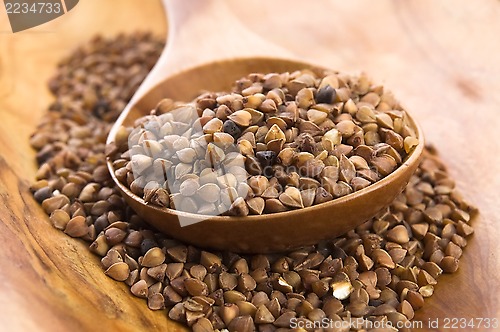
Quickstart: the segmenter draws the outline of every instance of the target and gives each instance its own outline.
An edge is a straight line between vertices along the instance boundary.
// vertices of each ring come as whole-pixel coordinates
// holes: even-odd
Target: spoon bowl
[[[403,164],[385,178],[363,189],[343,197],[324,203],[301,209],[277,213],[243,217],[221,216],[203,216],[150,205],[133,193],[115,177],[112,164],[108,160],[108,166],[114,181],[128,204],[141,217],[161,232],[187,243],[208,248],[246,253],[263,253],[283,251],[299,246],[313,244],[325,239],[341,235],[375,216],[380,210],[389,205],[404,188],[415,171],[422,156],[423,148],[422,133],[420,128],[410,116],[410,123],[416,130],[420,142]],[[167,97],[176,100],[192,100],[200,90],[221,91],[228,90],[233,81],[252,72],[281,72],[308,69],[318,73],[322,72],[326,69],[302,62],[290,60],[254,57],[228,60],[210,63],[183,71],[166,79],[152,89],[135,103],[123,122],[118,122],[114,125],[132,125],[134,120],[149,113],[161,98]],[[178,216],[192,220],[192,225],[181,227]]]
[[[120,126],[132,126],[136,119],[149,113],[161,99],[168,98],[179,101],[190,101],[203,90],[214,91],[228,91],[234,81],[251,73],[290,72],[297,70],[308,69],[320,75],[327,69],[301,61],[275,58],[274,53],[290,57],[286,52],[258,38],[234,20],[222,1],[212,0],[171,1],[165,0],[170,25],[169,30],[168,45],[155,67],[120,116],[110,131],[107,142],[113,142]],[[127,203],[140,217],[160,231],[183,242],[207,248],[245,253],[266,253],[284,251],[304,245],[308,245],[343,234],[373,217],[385,207],[389,205],[404,188],[417,168],[422,157],[424,144],[422,130],[409,114],[408,119],[420,141],[402,165],[386,177],[363,189],[343,197],[324,203],[301,209],[277,213],[242,217],[222,216],[207,216],[158,207],[148,204],[118,180],[115,175],[112,161],[108,159],[107,164],[113,180]],[[198,54],[213,54],[212,58],[192,58],[194,52],[189,52],[193,38],[201,36],[200,42],[206,51]],[[217,60],[219,41],[210,40],[215,35],[228,41],[224,60]],[[191,225],[182,227],[179,221],[180,216]],[[206,28],[219,24],[212,32],[207,34]],[[195,21],[193,15],[203,12]],[[255,45],[251,49],[248,44]]]

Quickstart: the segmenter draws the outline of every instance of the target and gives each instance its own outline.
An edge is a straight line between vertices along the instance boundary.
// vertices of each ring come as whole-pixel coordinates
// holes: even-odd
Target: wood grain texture
[[[496,0],[454,1],[414,0],[405,1],[387,0],[374,2],[366,0],[344,1],[272,1],[259,0],[250,2],[230,2],[230,10],[241,23],[268,41],[309,62],[346,71],[364,71],[393,91],[422,125],[428,141],[436,146],[465,197],[478,206],[481,214],[473,223],[476,232],[465,251],[458,273],[440,278],[434,295],[415,316],[419,320],[450,317],[500,317],[500,286],[496,278],[500,273],[499,215],[500,159],[498,140],[500,93],[500,62],[497,58],[500,51],[500,2]],[[97,258],[88,252],[85,245],[52,228],[47,218],[28,192],[28,186],[35,173],[34,152],[29,148],[28,139],[51,99],[45,86],[58,59],[97,32],[112,35],[122,31],[152,30],[164,36],[165,26],[161,4],[155,1],[119,0],[84,0],[65,16],[37,28],[14,34],[10,33],[4,9],[0,9],[0,221],[0,263],[0,330],[19,331],[183,331],[182,327],[169,321],[163,312],[149,312],[144,301],[133,298],[125,286],[104,276]]]

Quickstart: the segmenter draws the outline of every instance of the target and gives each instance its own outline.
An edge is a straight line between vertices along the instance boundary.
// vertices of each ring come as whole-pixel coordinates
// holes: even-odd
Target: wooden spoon
[[[270,44],[241,25],[226,6],[224,1],[214,0],[192,0],[188,1],[164,0],[169,21],[169,30],[167,46],[158,62],[113,126],[108,137],[108,143],[112,143],[120,126],[131,126],[138,117],[148,114],[162,98],[185,101],[192,100],[201,90],[218,91],[227,91],[235,80],[253,72],[281,72],[308,69],[319,74],[326,69],[305,62],[272,57],[276,54],[290,58],[288,52]],[[184,242],[207,248],[253,253],[263,253],[281,251],[304,245],[314,244],[321,240],[341,235],[373,217],[382,209],[390,204],[404,188],[419,164],[424,147],[422,130],[409,115],[410,124],[414,127],[420,142],[404,163],[390,175],[364,189],[326,203],[280,213],[242,217],[217,216],[209,217],[149,205],[141,198],[135,195],[116,178],[111,161],[106,162],[112,177],[127,203],[146,221],[160,231]],[[178,216],[192,220],[192,225],[181,227]]]

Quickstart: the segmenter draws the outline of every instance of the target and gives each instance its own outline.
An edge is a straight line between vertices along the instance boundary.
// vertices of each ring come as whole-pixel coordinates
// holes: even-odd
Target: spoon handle
[[[167,45],[156,65],[136,93],[132,101],[140,99],[147,91],[166,78],[185,69],[198,65],[224,59],[259,56],[287,58],[291,59],[296,58],[290,51],[269,42],[243,25],[228,7],[226,0],[162,0],[168,21],[168,30]]]
[[[171,70],[176,70],[179,66],[183,67],[212,61],[223,58],[227,58],[255,56],[287,56],[287,51],[267,41],[243,25],[227,5],[228,0],[163,0],[168,15],[169,31],[167,46],[165,57]]]

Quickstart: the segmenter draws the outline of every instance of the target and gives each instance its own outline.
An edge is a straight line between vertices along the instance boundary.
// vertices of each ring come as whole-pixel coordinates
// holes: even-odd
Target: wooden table
[[[311,62],[345,71],[363,70],[393,91],[423,126],[428,142],[436,146],[466,198],[478,206],[481,214],[473,223],[476,232],[465,251],[457,273],[440,278],[435,294],[415,316],[426,325],[429,319],[449,317],[477,318],[482,317],[499,318],[500,233],[496,228],[499,221],[500,153],[498,141],[500,124],[500,62],[497,57],[500,52],[500,2],[496,0],[467,1],[397,0],[314,1],[231,1],[231,9],[242,22],[262,37]],[[66,15],[42,26],[23,32],[11,34],[4,9],[0,10],[0,331],[182,331],[182,327],[168,320],[164,312],[149,312],[144,301],[132,297],[125,285],[113,281],[103,274],[98,259],[86,249],[86,245],[52,228],[46,216],[30,195],[28,187],[36,169],[33,152],[27,140],[52,99],[45,86],[58,59],[99,31],[110,36],[122,31],[151,30],[160,35],[165,35],[165,22],[159,1],[119,0],[85,0]]]

